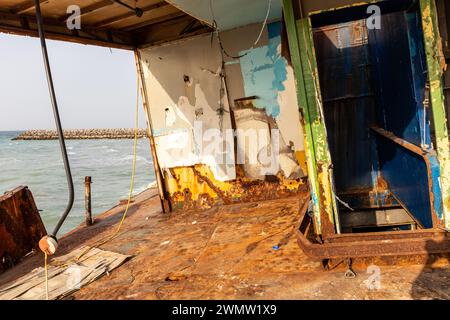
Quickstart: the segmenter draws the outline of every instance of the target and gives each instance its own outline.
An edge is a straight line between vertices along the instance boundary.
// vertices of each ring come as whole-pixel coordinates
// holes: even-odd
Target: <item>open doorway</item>
[[[420,11],[418,1],[391,0],[380,3],[382,13],[379,26],[367,24],[367,6],[354,7],[311,15],[313,34],[329,148],[333,165],[335,189],[339,205],[339,218],[342,232],[361,232],[423,229],[435,227],[442,212],[439,185],[439,168],[430,132],[427,74],[427,68]]]

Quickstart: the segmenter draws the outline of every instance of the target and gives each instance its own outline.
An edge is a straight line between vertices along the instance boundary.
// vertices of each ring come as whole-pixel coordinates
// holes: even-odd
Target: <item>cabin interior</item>
[[[435,0],[393,0],[362,2],[355,0],[121,0],[0,0],[0,32],[37,37],[35,3],[41,3],[47,38],[130,50],[134,52],[158,188],[146,191],[101,215],[63,237],[58,254],[47,262],[47,249],[57,250],[56,231],[48,236],[30,191],[25,186],[0,198],[2,215],[15,218],[3,221],[5,243],[18,251],[7,267],[29,255],[38,242],[55,245],[41,248],[46,254],[43,269],[41,254],[30,255],[22,265],[0,279],[14,282],[0,293],[12,299],[44,295],[44,280],[35,275],[66,275],[73,262],[87,270],[86,253],[100,247],[119,264],[115,251],[128,263],[112,273],[103,256],[90,265],[99,274],[82,276],[90,284],[75,294],[75,298],[93,299],[250,298],[324,298],[337,297],[370,299],[380,297],[399,298],[399,294],[409,290],[408,281],[414,282],[420,298],[448,297],[448,269],[439,269],[433,256],[449,254],[450,154],[445,116],[435,119],[444,101],[435,101],[441,89],[441,71],[450,83],[443,59],[450,57],[446,14],[450,14],[450,1],[437,0],[444,54],[440,57],[439,38],[423,14]],[[383,290],[375,292],[369,280],[361,281],[352,268],[354,259],[364,258],[362,271],[377,276],[373,263],[401,263],[402,268],[383,268]],[[81,7],[82,28],[68,31],[66,8],[75,3]],[[50,290],[52,298],[62,297],[60,289],[71,296],[76,290],[60,279],[60,288]],[[424,270],[402,266],[418,259],[417,254],[429,265]],[[380,25],[367,11],[373,3],[381,9]],[[279,166],[272,168],[266,159],[277,153]],[[258,130],[257,142],[246,135],[251,130]],[[343,277],[337,275],[339,266],[348,268]],[[429,60],[440,61],[439,71]],[[430,38],[437,45],[430,51]],[[6,256],[0,247],[3,265]],[[244,132],[241,137],[232,130]]]
[[[172,209],[209,208],[215,205],[280,198],[302,192],[308,188],[307,176],[314,175],[307,157],[309,145],[305,143],[305,106],[300,105],[292,48],[288,44],[289,37],[283,15],[283,1],[215,1],[212,10],[207,0],[189,1],[180,0],[160,1],[153,0],[123,1],[131,6],[139,6],[143,13],[140,17],[115,1],[75,1],[81,8],[82,28],[69,32],[64,24],[68,18],[66,7],[74,1],[41,1],[47,38],[134,50],[139,74],[156,172],[160,173],[160,196]],[[337,233],[350,233],[430,229],[442,225],[443,213],[440,166],[436,150],[437,141],[430,103],[430,88],[420,4],[418,0],[387,0],[374,3],[381,9],[380,25],[370,23],[369,5],[347,0],[305,1],[292,1],[299,18],[309,18],[313,47],[313,56],[309,56],[309,64],[317,63],[318,97],[325,122],[326,138],[333,168],[332,185],[336,200],[337,216],[334,222]],[[0,31],[37,37],[34,1],[9,0],[0,5]],[[226,136],[227,129],[256,129],[263,133],[263,145],[259,144],[256,163],[238,163],[237,155],[240,150],[247,160],[253,152],[244,138]],[[272,149],[272,129],[279,129],[280,170],[270,171],[259,157]],[[214,129],[220,136],[221,160],[207,138],[197,135],[197,122],[202,122],[202,130]],[[441,29],[445,30],[448,5],[438,0]]]

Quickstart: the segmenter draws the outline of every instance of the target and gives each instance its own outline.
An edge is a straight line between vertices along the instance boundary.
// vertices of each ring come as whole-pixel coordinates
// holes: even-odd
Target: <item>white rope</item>
[[[335,196],[336,200],[340,203],[347,208],[352,211],[356,211],[352,208],[351,208],[349,204],[340,199],[336,194]]]
[[[256,40],[253,45],[253,47],[257,45],[259,42],[265,28],[267,24],[271,9],[272,0],[269,0],[268,5],[268,7],[265,19],[264,20],[262,27],[258,36]]]
[[[220,30],[217,23],[214,12],[212,0],[210,0],[209,3],[212,22],[214,30],[217,34],[217,35],[221,48],[225,53],[228,57],[236,59],[240,58],[246,55],[248,52],[241,56],[236,57],[229,54],[227,52],[223,46],[221,39],[219,34]],[[272,4],[272,0],[268,0],[268,6],[265,18],[262,25],[260,32],[259,30],[258,36],[251,47],[247,51],[254,49],[254,47],[258,44],[267,25],[271,10]]]

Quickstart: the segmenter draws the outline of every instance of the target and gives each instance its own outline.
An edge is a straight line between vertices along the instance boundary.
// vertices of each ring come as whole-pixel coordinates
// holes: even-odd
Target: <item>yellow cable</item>
[[[47,253],[44,253],[44,262],[45,278],[45,282],[46,296],[46,300],[49,300],[49,295],[48,278],[48,257]]]
[[[136,169],[137,146],[138,138],[138,119],[139,99],[140,81],[138,75],[137,80],[137,90],[135,112],[135,121],[134,138],[133,155],[132,172],[129,191],[127,204],[121,220],[116,231],[110,236],[104,240],[101,240],[93,245],[92,247],[87,249],[80,254],[76,259],[78,260],[88,252],[91,248],[100,246],[112,240],[118,235],[121,228],[125,220],[131,203],[135,177]]]
[[[109,237],[96,243],[91,247],[87,249],[78,256],[76,259],[77,261],[91,249],[102,245],[112,240],[118,235],[127,215],[131,202],[134,185],[135,176],[136,170],[137,146],[138,138],[138,122],[139,100],[140,80],[138,74],[137,79],[137,90],[135,112],[135,121],[134,138],[133,155],[132,172],[129,192],[127,204],[121,220],[116,231]],[[46,293],[46,300],[49,300],[48,274],[48,255],[44,252],[45,287]]]
[[[133,151],[133,155],[132,172],[129,192],[127,204],[121,220],[115,232],[109,237],[104,240],[100,240],[100,243],[96,243],[91,247],[82,252],[76,259],[77,261],[91,249],[102,245],[113,239],[118,235],[127,215],[131,202],[134,185],[135,176],[136,170],[137,146],[138,138],[138,121],[139,99],[140,81],[138,75],[137,80],[137,93],[136,97],[135,120],[134,140]],[[46,300],[49,300],[48,274],[48,255],[44,252],[45,287],[46,293]]]

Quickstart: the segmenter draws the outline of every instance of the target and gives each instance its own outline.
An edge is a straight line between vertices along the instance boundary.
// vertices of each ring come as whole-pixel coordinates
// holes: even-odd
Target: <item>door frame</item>
[[[339,218],[334,193],[333,170],[328,142],[320,88],[310,15],[296,19],[292,0],[283,0],[283,9],[290,50],[292,65],[295,73],[299,105],[304,118],[305,144],[305,149],[314,216],[314,227],[315,233],[325,239],[340,232]],[[439,33],[435,0],[420,0],[420,7],[424,37],[424,41],[429,75],[431,107],[436,135],[436,148],[440,171],[440,180],[442,197],[442,216],[439,216],[441,226],[450,229],[450,150],[444,100],[442,63],[440,59],[442,50]],[[365,5],[380,1],[368,1],[364,3],[359,2],[354,5]]]

